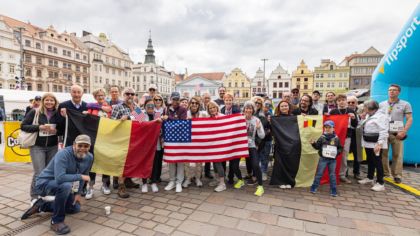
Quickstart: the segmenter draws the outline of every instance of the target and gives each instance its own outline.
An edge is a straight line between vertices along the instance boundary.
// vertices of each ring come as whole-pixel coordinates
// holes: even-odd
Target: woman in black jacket
[[[45,93],[41,100],[41,104],[39,109],[32,109],[26,116],[21,125],[21,130],[30,133],[37,133],[36,141],[34,146],[30,147],[30,153],[34,171],[30,192],[31,200],[35,200],[39,197],[34,191],[35,182],[37,177],[55,155],[58,149],[58,138],[57,133],[59,122],[59,117],[57,112],[58,102],[54,94],[50,93]],[[38,125],[34,125],[33,121],[38,112]]]

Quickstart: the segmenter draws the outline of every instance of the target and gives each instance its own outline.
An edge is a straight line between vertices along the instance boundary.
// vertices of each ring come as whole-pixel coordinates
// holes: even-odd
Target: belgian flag
[[[348,115],[336,115],[327,117],[308,115],[300,115],[298,116],[290,116],[272,117],[271,120],[272,131],[275,143],[274,150],[274,163],[273,172],[270,183],[272,185],[290,185],[293,187],[307,187],[312,184],[316,171],[319,159],[318,150],[314,149],[309,141],[313,140],[316,141],[321,135],[323,131],[323,120],[333,120],[336,125],[335,130],[340,139],[341,143],[344,145],[347,130],[348,120]],[[341,154],[337,158],[337,163],[341,162]],[[341,164],[337,164],[337,175]],[[323,182],[329,181],[324,178]]]
[[[146,178],[150,177],[158,139],[160,132],[161,123],[153,121],[149,122],[140,122],[128,120],[124,121],[115,120],[91,115],[68,110],[68,117],[67,138],[73,141],[78,134],[85,134],[90,136],[92,144],[91,151],[94,157],[92,172],[114,176]]]

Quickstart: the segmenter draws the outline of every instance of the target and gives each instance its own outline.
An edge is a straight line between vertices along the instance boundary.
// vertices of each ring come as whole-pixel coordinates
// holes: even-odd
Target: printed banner
[[[7,122],[3,122],[4,134],[1,130],[0,132],[2,132],[2,138],[1,142],[4,143],[4,161],[7,162],[31,162],[30,154],[29,149],[22,149],[18,143],[17,140],[20,130],[20,126],[21,122],[17,121],[5,121]]]

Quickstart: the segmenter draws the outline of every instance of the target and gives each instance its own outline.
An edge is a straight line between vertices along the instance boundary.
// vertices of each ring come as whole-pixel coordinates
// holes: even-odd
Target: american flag
[[[139,107],[136,107],[132,112],[131,114],[134,118],[134,120],[141,122],[145,120],[145,116],[144,111],[143,113]]]
[[[191,120],[176,120],[164,122],[164,160],[167,162],[219,162],[244,157],[248,157],[248,140],[247,135],[246,122],[243,116],[239,114],[224,116],[216,118],[194,118]]]

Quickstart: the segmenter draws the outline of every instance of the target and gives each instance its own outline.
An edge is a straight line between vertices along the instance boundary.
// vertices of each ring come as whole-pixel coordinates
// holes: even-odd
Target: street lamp
[[[21,88],[22,90],[25,79],[24,76],[24,68],[23,61],[24,57],[23,46],[23,31],[26,29],[23,27],[18,27],[17,29],[20,31],[14,31],[14,34],[20,45],[20,78],[16,76],[15,78],[17,83],[19,87],[20,90]]]
[[[262,90],[265,94],[265,67],[266,61],[270,60],[268,59],[265,58],[261,59],[263,62],[263,86]]]

